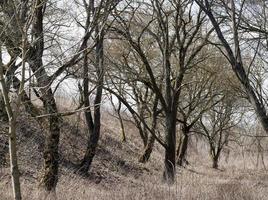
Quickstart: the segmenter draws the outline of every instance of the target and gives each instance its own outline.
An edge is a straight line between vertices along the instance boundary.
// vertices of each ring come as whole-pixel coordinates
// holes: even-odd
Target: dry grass
[[[152,158],[148,163],[144,165],[136,162],[142,147],[142,144],[135,129],[131,123],[126,123],[127,137],[128,139],[126,143],[121,142],[117,121],[106,116],[103,119],[102,134],[101,140],[98,151],[88,176],[82,177],[74,173],[77,165],[84,152],[86,144],[86,132],[80,119],[77,123],[74,117],[69,118],[63,125],[60,147],[61,159],[59,183],[56,192],[48,195],[43,192],[38,186],[38,182],[42,167],[42,149],[44,132],[36,127],[32,121],[27,121],[27,123],[20,123],[20,127],[18,132],[19,138],[19,148],[20,166],[22,174],[21,182],[22,182],[23,199],[27,199],[40,200],[44,199],[75,200],[99,200],[112,199],[121,200],[125,199],[129,200],[134,199],[141,200],[146,199],[153,200],[157,199],[206,200],[263,200],[267,199],[268,193],[268,173],[264,170],[256,170],[250,161],[245,162],[239,154],[232,154],[229,163],[220,162],[221,170],[214,170],[210,168],[210,162],[206,155],[206,151],[190,152],[189,160],[191,165],[182,169],[178,169],[177,174],[176,182],[173,186],[169,186],[161,182],[162,170],[162,159],[163,151],[158,145],[153,153]],[[0,200],[12,200],[9,170],[6,166],[0,168]]]
[[[87,179],[74,176],[67,176],[62,177],[58,185],[56,193],[57,199],[71,200],[86,199],[94,200],[115,199],[131,199],[135,200],[148,199],[172,199],[193,200],[197,199],[204,200],[208,200],[212,199],[219,200],[263,200],[267,199],[267,182],[244,180],[243,181],[228,177],[225,179],[207,171],[208,174],[198,174],[185,170],[177,175],[177,181],[175,185],[170,187],[164,184],[159,181],[159,174],[155,174],[150,176],[143,176],[138,179],[130,179],[126,178],[121,182],[112,184],[107,187],[101,183],[97,183],[89,178]],[[30,183],[23,179],[22,184],[24,199],[55,199],[55,194],[46,195],[39,190],[36,184]],[[1,180],[1,186],[5,190],[1,190],[0,194],[2,200],[6,200],[11,199],[10,193],[11,191],[10,185],[7,180],[3,183]]]

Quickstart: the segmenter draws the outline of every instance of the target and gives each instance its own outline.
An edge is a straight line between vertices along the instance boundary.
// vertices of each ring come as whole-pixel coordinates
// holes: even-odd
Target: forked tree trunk
[[[42,61],[42,57],[36,57],[39,55],[35,55],[37,56],[30,62],[30,66],[34,73],[37,78],[38,87],[40,85],[41,98],[45,112],[49,115],[48,120],[48,131],[45,137],[45,143],[43,156],[44,158],[44,164],[43,168],[44,171],[41,183],[44,186],[45,190],[50,191],[55,190],[57,184],[58,178],[58,166],[59,158],[58,151],[60,132],[60,117],[57,115],[58,111],[55,99],[52,91],[50,87],[43,87],[48,85],[47,81],[49,79],[47,74],[43,66]]]
[[[44,109],[47,114],[49,114],[48,121],[48,131],[45,137],[45,143],[43,156],[44,158],[43,175],[41,183],[46,191],[51,191],[55,190],[58,180],[58,166],[59,158],[58,149],[60,133],[60,117],[56,115],[58,112],[56,102],[54,98],[54,95],[50,86],[49,77],[43,65],[42,56],[43,58],[44,44],[43,19],[44,11],[46,7],[46,1],[37,0],[36,5],[37,5],[34,14],[32,26],[32,31],[33,39],[37,42],[35,42],[29,57],[28,63],[35,76],[37,80],[37,84],[40,88],[40,99],[42,100]]]
[[[100,128],[101,124],[100,119],[101,117],[100,106],[102,98],[103,82],[104,74],[103,61],[103,43],[104,37],[103,32],[100,32],[100,35],[98,30],[96,30],[97,39],[96,50],[96,67],[98,80],[97,83],[97,88],[95,100],[94,105],[94,126],[93,131],[89,136],[86,152],[80,166],[79,172],[83,174],[87,173],[89,169],[93,159],[96,153],[96,147],[97,149],[100,133]]]

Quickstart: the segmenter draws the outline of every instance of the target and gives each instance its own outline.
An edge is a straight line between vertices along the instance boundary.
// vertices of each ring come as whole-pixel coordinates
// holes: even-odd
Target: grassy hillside
[[[142,149],[142,144],[134,125],[129,122],[125,122],[127,134],[127,141],[123,143],[121,141],[119,125],[117,120],[108,115],[103,114],[102,125],[102,131],[100,143],[97,153],[88,176],[80,176],[76,172],[80,158],[81,159],[86,148],[86,130],[77,115],[66,118],[62,124],[62,133],[60,145],[60,153],[61,157],[59,181],[56,194],[47,195],[41,191],[38,185],[42,168],[42,151],[45,131],[37,125],[35,121],[26,116],[22,116],[19,120],[19,128],[18,132],[19,146],[19,158],[20,170],[22,174],[21,180],[24,199],[45,199],[80,200],[125,199],[174,199],[193,200],[197,199],[204,200],[239,200],[243,199],[250,200],[263,200],[267,199],[268,193],[268,174],[266,170],[262,169],[255,169],[248,156],[244,161],[238,151],[231,154],[227,164],[223,159],[220,163],[220,170],[211,169],[211,164],[204,146],[200,145],[192,145],[188,154],[188,158],[190,165],[185,168],[177,168],[177,179],[174,186],[170,186],[163,184],[161,179],[163,164],[162,158],[163,150],[159,145],[155,146],[151,159],[147,164],[142,164],[138,162],[138,157]],[[12,198],[11,193],[11,187],[8,163],[1,164],[0,173],[0,200],[8,200]],[[1,145],[7,139],[1,134]]]

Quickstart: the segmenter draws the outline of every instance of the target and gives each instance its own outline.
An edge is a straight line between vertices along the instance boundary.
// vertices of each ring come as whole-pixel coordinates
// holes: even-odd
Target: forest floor
[[[107,114],[103,119],[100,143],[88,176],[81,176],[75,173],[77,166],[83,155],[86,145],[86,130],[81,127],[81,121],[76,115],[65,119],[62,125],[62,132],[60,144],[60,155],[61,157],[59,182],[55,193],[47,195],[40,189],[39,182],[42,172],[42,151],[45,131],[36,125],[35,121],[22,116],[20,120],[18,132],[18,144],[19,163],[21,174],[21,184],[23,195],[23,199],[36,200],[48,199],[69,200],[104,200],[121,199],[132,200],[136,199],[141,200],[145,199],[160,200],[194,200],[198,199],[203,200],[264,200],[268,199],[268,171],[261,169],[256,169],[250,156],[242,158],[239,153],[231,153],[228,162],[221,160],[219,170],[212,169],[210,161],[206,154],[205,147],[192,145],[188,154],[189,165],[183,168],[177,168],[176,183],[172,186],[168,186],[162,182],[163,159],[163,150],[159,145],[155,145],[155,149],[149,162],[145,164],[138,163],[138,159],[143,147],[136,130],[133,124],[126,122],[125,126],[127,134],[127,142],[121,142],[121,138],[118,121]],[[9,168],[7,164],[0,166],[0,200],[10,200],[12,197]],[[0,139],[2,143],[6,138],[2,135]]]

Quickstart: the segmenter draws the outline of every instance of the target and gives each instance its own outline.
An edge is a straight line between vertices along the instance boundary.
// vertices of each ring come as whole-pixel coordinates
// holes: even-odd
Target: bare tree
[[[205,20],[200,9],[194,16],[192,6],[194,4],[190,1],[181,2],[173,1],[153,1],[143,6],[135,6],[134,12],[131,11],[126,14],[126,18],[122,15],[116,17],[117,26],[112,27],[114,31],[128,41],[129,44],[143,64],[146,73],[149,81],[142,81],[149,86],[157,96],[163,110],[165,123],[165,161],[164,180],[170,183],[174,182],[175,174],[176,158],[176,131],[177,119],[178,103],[181,91],[181,86],[183,82],[184,75],[187,70],[194,66],[194,62],[200,62],[196,57],[201,50],[206,45],[206,40],[212,31],[208,31],[203,39],[201,32],[201,27]],[[157,64],[157,59],[151,60],[144,47],[145,43],[141,39],[148,37],[149,44],[159,48],[158,56],[159,60]],[[138,27],[138,29],[133,30],[133,26]],[[193,46],[194,43],[199,45]],[[155,70],[158,69],[158,74]]]
[[[232,26],[231,33],[232,39],[234,46],[232,49],[232,44],[226,38],[223,33],[223,27],[221,27],[221,23],[215,17],[215,13],[213,12],[213,8],[216,4],[216,1],[200,0],[194,0],[199,6],[206,14],[210,20],[221,43],[225,51],[224,54],[230,63],[235,74],[238,79],[243,87],[247,95],[249,101],[253,107],[263,127],[266,132],[268,131],[268,118],[264,101],[262,96],[253,86],[252,82],[255,82],[249,79],[248,73],[245,66],[245,61],[241,52],[241,46],[239,34],[238,29],[241,22],[241,14],[243,10],[243,5],[245,1],[241,1],[241,5],[239,10],[236,9],[236,5],[234,1],[235,0],[231,0],[229,4],[225,3],[221,4],[225,10],[226,14],[231,17],[228,19],[231,23],[231,28]],[[250,69],[253,62],[247,67]]]
[[[232,135],[232,129],[239,123],[241,116],[238,112],[239,108],[235,105],[237,101],[232,97],[225,95],[217,104],[212,107],[212,109],[203,114],[199,121],[199,126],[201,130],[202,135],[207,139],[209,146],[210,150],[210,154],[212,161],[212,167],[216,169],[218,168],[218,164],[219,160],[222,150],[229,140]]]
[[[9,96],[9,92],[4,76],[4,67],[2,62],[2,58],[1,45],[0,47],[0,77],[1,91],[4,99],[6,111],[8,115],[9,123],[9,129],[8,133],[9,141],[10,164],[10,165],[12,181],[13,195],[13,196],[15,200],[20,200],[21,198],[21,193],[20,182],[19,177],[20,179],[20,174],[18,164],[17,152],[16,131],[16,126],[17,128],[16,121],[17,113],[19,113],[19,108],[20,102],[19,103],[20,96],[16,102],[17,109],[11,108],[13,107],[11,104],[11,100]]]
[[[108,18],[110,14],[116,7],[119,1],[115,1],[105,0],[98,2],[94,0],[89,0],[88,3],[85,0],[83,3],[87,14],[87,18],[85,26],[85,34],[91,29],[94,34],[95,34],[94,41],[95,50],[94,54],[93,65],[95,69],[96,75],[96,81],[89,77],[89,67],[88,56],[86,52],[84,52],[83,59],[83,94],[84,106],[87,108],[85,113],[85,117],[88,128],[88,142],[86,152],[79,167],[79,172],[84,174],[88,172],[90,166],[95,155],[100,135],[101,117],[101,110],[100,112],[102,98],[104,79],[105,72],[104,51],[104,45],[105,35],[108,29],[112,22],[109,21]],[[94,112],[93,117],[90,110],[90,102],[89,97],[92,92],[93,91],[89,91],[89,82],[95,84],[96,89],[96,93],[94,103]],[[97,23],[92,30],[91,24],[97,22],[94,22],[94,20],[98,20],[99,25]],[[85,44],[84,49],[87,49],[88,37],[87,40],[84,40]],[[95,16],[99,16],[97,19]]]
[[[218,103],[216,100],[219,94],[217,90],[215,90],[216,78],[216,72],[208,67],[210,64],[213,69],[214,64],[210,63],[210,59],[206,57],[206,61],[200,65],[196,66],[191,72],[186,75],[185,80],[186,83],[182,86],[182,95],[179,103],[178,118],[181,128],[181,134],[179,139],[179,143],[177,149],[177,165],[182,166],[185,162],[187,165],[186,155],[188,147],[189,140],[190,135],[193,134],[192,129],[202,116],[206,112]]]

